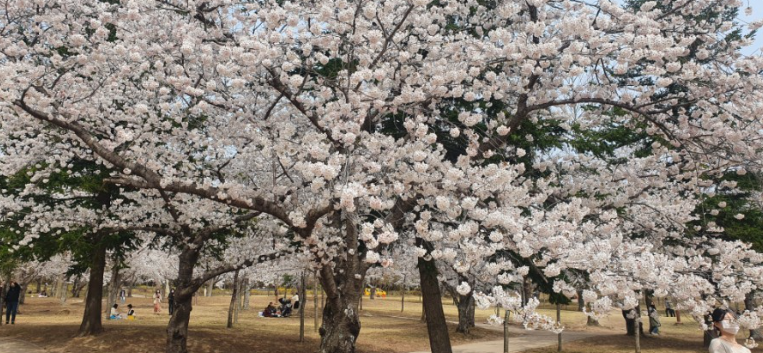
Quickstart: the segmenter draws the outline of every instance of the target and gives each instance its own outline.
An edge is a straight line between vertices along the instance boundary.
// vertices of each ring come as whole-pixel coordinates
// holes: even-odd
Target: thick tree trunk
[[[375,300],[376,292],[376,286],[372,284],[371,285],[369,281],[370,291],[369,299],[371,300]]]
[[[193,293],[197,290],[200,285],[193,285],[193,271],[198,261],[199,254],[197,247],[185,246],[179,256],[179,264],[177,280],[177,285],[174,296],[175,305],[174,310],[167,327],[167,332],[166,353],[188,353],[187,344],[188,328],[192,306],[192,301]]]
[[[319,353],[355,353],[355,343],[360,333],[360,320],[358,316],[360,303],[360,299],[363,294],[363,281],[354,279],[355,273],[344,272],[335,274],[339,283],[345,286],[336,285],[338,283],[323,283],[325,288],[336,288],[337,294],[327,292],[328,296],[323,311],[323,323],[320,328],[321,342]],[[330,281],[330,276],[321,276],[321,282]],[[331,271],[327,268],[322,271]]]
[[[475,326],[474,320],[475,310],[475,302],[472,293],[471,291],[468,295],[464,296],[460,296],[457,307],[458,311],[458,318],[459,322],[456,331],[460,333],[468,334],[470,329]]]
[[[41,279],[38,279],[36,280],[35,293],[40,293],[41,291]]]
[[[583,290],[581,289],[576,290],[578,306],[578,311],[583,312],[585,307],[585,302],[583,298]]]
[[[344,295],[334,298],[327,298],[323,312],[323,322],[319,331],[322,337],[320,346],[319,353],[351,353],[355,352],[355,343],[359,335],[361,327],[359,319],[359,301],[361,292],[352,293],[352,291],[347,291]]]
[[[422,258],[418,258],[418,263],[424,307],[424,314],[426,319],[431,351],[434,353],[452,353],[452,350],[447,325],[442,306],[441,295],[438,277],[437,279],[438,272],[434,261],[426,261]],[[431,251],[431,244],[417,237],[417,245],[422,246]]]
[[[97,245],[94,251],[91,266],[87,292],[85,300],[85,309],[79,330],[78,335],[81,336],[95,335],[103,332],[101,316],[103,289],[103,280],[106,261],[106,249],[105,245],[100,244],[100,239],[95,240]]]
[[[236,270],[234,276],[234,282],[231,300],[229,307],[227,323],[227,328],[233,328],[235,312],[237,308],[238,298],[238,291],[240,287],[239,284],[239,270]]]

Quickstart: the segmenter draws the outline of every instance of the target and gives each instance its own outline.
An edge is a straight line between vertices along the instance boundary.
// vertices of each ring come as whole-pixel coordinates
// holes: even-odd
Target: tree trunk
[[[300,303],[299,311],[300,319],[300,337],[299,341],[304,343],[305,329],[305,305],[307,301],[306,298],[306,289],[305,272],[301,272],[301,287],[299,291]]]
[[[60,295],[60,304],[62,305],[66,304],[67,296],[68,295],[67,288],[68,287],[67,282],[65,278],[62,278],[61,282],[61,286],[59,291]]]
[[[3,315],[3,311],[5,307],[5,304],[4,299],[7,292],[7,290],[9,286],[9,280],[6,280],[0,288],[0,326],[2,326],[3,320],[2,321]]]
[[[81,276],[79,275],[77,275],[74,279],[73,283],[72,284],[72,289],[71,293],[72,297],[77,297],[78,292],[78,288],[80,284],[81,280]]]
[[[243,297],[242,310],[249,310],[250,308],[251,285],[248,276],[247,275],[242,282],[244,291],[243,293]]]
[[[41,279],[37,279],[36,282],[35,293],[40,293],[41,291]]]
[[[175,305],[174,310],[167,327],[167,332],[166,353],[188,353],[187,344],[188,328],[192,306],[192,296],[199,286],[194,286],[193,281],[193,271],[198,261],[199,254],[197,248],[186,245],[179,255],[179,264],[177,280],[177,285],[174,296]]]
[[[84,281],[80,278],[76,287],[75,289],[74,287],[75,293],[74,291],[73,297],[80,298],[81,296],[82,289],[83,289],[87,286],[87,282]]]
[[[85,309],[79,330],[78,335],[81,336],[95,335],[103,332],[101,316],[103,289],[103,280],[106,261],[106,249],[105,245],[101,244],[101,239],[97,237],[90,270],[87,293],[85,300]]]
[[[641,325],[640,322],[640,314],[638,314],[633,322],[634,328],[634,332],[636,332],[636,334],[634,334],[635,338],[635,353],[641,353],[640,339],[641,335],[638,331]]]
[[[600,323],[595,319],[591,316],[587,316],[587,326],[600,326]],[[591,310],[591,307],[589,302],[587,305],[588,310]]]
[[[48,294],[49,297],[54,298],[55,298],[57,293],[56,291],[59,286],[59,280],[56,278],[50,291]]]
[[[355,271],[349,271],[329,273],[333,270],[325,267],[322,271],[321,281],[328,292],[323,312],[323,322],[320,329],[321,341],[318,353],[354,353],[356,342],[360,332],[361,326],[359,319],[359,309],[360,299],[363,294],[363,278],[365,273],[360,273],[360,279],[354,278]],[[348,267],[354,267],[351,263]],[[331,292],[328,288],[334,288]]]
[[[401,313],[404,312],[405,296],[406,289],[405,285],[406,281],[406,277],[405,274],[403,280],[403,284],[401,287]]]
[[[557,326],[562,326],[560,325],[561,317],[561,305],[557,301],[556,306],[556,320]],[[557,351],[561,352],[562,350],[562,332],[558,332],[558,346]]]
[[[208,297],[212,297],[212,291],[214,287],[214,284],[216,280],[216,278],[214,278],[208,282],[207,290],[206,295]]]
[[[420,257],[418,263],[421,285],[424,309],[424,314],[426,319],[431,351],[435,353],[452,353],[452,351],[446,319],[443,311],[438,277],[438,272],[434,260],[426,261]],[[423,240],[417,237],[417,246],[423,246],[430,252],[432,248],[430,243]]]
[[[25,303],[25,299],[27,295],[27,290],[29,283],[30,282],[26,281],[25,282],[18,284],[20,285],[20,289],[19,304],[20,305]]]
[[[109,283],[106,307],[106,317],[109,317],[109,311],[112,305],[117,304],[117,298],[119,294],[119,290],[121,285],[120,270],[116,259],[111,269],[111,278]]]
[[[314,307],[314,332],[318,332],[319,325],[318,316],[318,284],[317,269],[314,273],[313,297]]]
[[[369,282],[370,289],[370,293],[369,298],[371,300],[375,300],[376,292],[376,286],[372,284]]]
[[[576,290],[578,306],[578,311],[583,312],[585,307],[585,302],[583,298],[583,290],[581,289]]]
[[[132,297],[132,292],[134,285],[135,287],[136,281],[132,281],[128,287],[127,290],[127,297],[133,298]]]
[[[457,332],[465,334],[468,334],[471,327],[474,327],[475,304],[473,296],[473,292],[471,292],[465,296],[459,296],[458,305],[457,304],[458,314],[458,325],[456,331]]]
[[[238,301],[239,279],[239,270],[236,270],[234,276],[234,282],[231,299],[229,307],[227,323],[227,328],[233,328],[234,322],[234,318],[237,305]]]

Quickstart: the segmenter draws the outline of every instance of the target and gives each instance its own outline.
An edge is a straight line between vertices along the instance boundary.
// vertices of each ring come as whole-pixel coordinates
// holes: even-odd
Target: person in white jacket
[[[749,349],[740,344],[736,340],[736,335],[740,328],[739,324],[737,323],[735,314],[731,311],[718,308],[713,311],[712,316],[713,324],[714,328],[720,332],[719,336],[711,341],[709,348],[709,353],[752,353]]]

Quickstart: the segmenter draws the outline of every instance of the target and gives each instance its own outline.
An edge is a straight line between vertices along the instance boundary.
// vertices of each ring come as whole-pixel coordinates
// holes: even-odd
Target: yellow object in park
[[[381,289],[376,288],[376,296],[384,298],[387,296],[387,292]],[[370,298],[370,288],[365,288],[364,292],[364,296],[369,296]]]

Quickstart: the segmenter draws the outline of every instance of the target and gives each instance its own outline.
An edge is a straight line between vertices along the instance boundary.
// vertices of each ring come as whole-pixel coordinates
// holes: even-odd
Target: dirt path
[[[552,332],[546,331],[525,330],[519,327],[509,326],[509,332],[510,336],[509,341],[509,352],[522,352],[531,349],[558,345],[558,336]],[[453,353],[504,353],[504,344],[503,340],[495,340],[461,345],[453,347]],[[584,339],[607,333],[596,332],[564,331],[562,335],[563,343]],[[502,326],[495,326],[484,324],[477,324],[477,326],[487,329],[500,331],[504,330]],[[414,353],[429,353],[429,351],[413,352]]]
[[[46,351],[38,346],[34,344],[15,339],[0,337],[0,352],[7,352],[42,353]]]

